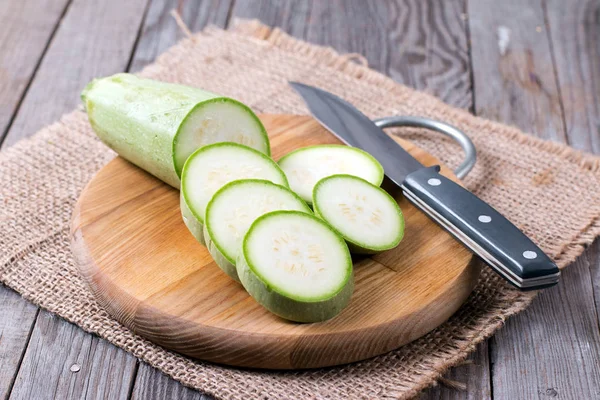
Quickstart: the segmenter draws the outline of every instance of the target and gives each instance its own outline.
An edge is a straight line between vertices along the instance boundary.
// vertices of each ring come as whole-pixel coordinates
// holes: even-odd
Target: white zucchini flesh
[[[204,230],[204,238],[208,249],[218,266],[235,280],[239,281],[235,265],[242,241],[249,227],[258,217],[272,211],[281,210],[294,210],[312,214],[311,210],[302,199],[285,187],[265,180],[253,179],[244,179],[230,182],[216,192],[206,207]]]
[[[189,156],[198,148],[205,145],[221,142],[233,142],[253,148],[265,154],[270,156],[270,148],[269,141],[264,128],[260,121],[248,107],[231,99],[218,98],[214,100],[210,100],[194,108],[184,120],[174,140],[173,147],[174,161],[177,172],[181,173],[184,165]]]
[[[334,175],[323,179],[316,184],[313,193],[313,207],[315,214],[324,220],[346,240],[352,252],[369,254],[391,249],[399,245],[404,233],[404,219],[398,203],[384,190],[358,177],[347,175]]]
[[[291,189],[302,197],[307,202],[312,202],[312,194],[314,186],[318,181],[325,177],[336,174],[347,174],[360,177],[376,185],[380,185],[384,176],[384,170],[380,163],[370,154],[359,149],[342,145],[318,145],[298,149],[281,158],[278,163],[287,176]]]
[[[203,225],[207,205],[215,193],[224,185],[234,180],[251,178],[267,180],[287,187],[288,183],[285,175],[274,161],[265,155],[258,151],[243,145],[227,142],[222,142],[202,147],[193,153],[185,163],[182,174],[181,195],[180,205],[183,218],[186,225],[199,242],[204,244]]]
[[[244,238],[242,248],[237,261],[237,272],[244,287],[255,300],[270,311],[286,319],[301,322],[313,322],[324,321],[337,315],[349,302],[354,287],[352,264],[348,248],[343,239],[321,220],[309,214],[295,211],[275,211],[261,216],[252,224]]]

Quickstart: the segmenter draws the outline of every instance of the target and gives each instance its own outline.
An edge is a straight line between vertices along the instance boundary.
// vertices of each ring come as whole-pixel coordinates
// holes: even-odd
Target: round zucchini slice
[[[400,208],[395,200],[384,190],[360,178],[349,175],[334,175],[323,179],[316,184],[313,193],[313,207],[315,214],[324,220],[347,241],[352,253],[371,254],[391,249],[397,246],[403,237],[404,231],[404,219]]]
[[[284,186],[278,185],[266,180],[250,179],[231,181],[216,192],[206,207],[204,230],[204,238],[206,242],[206,246],[220,268],[235,280],[239,281],[235,265],[242,241],[250,225],[260,216],[276,210],[295,210],[312,214],[311,210],[303,200]]]
[[[244,238],[241,251],[238,256],[237,265],[238,275],[243,285],[251,296],[266,309],[283,318],[299,322],[317,322],[329,319],[340,313],[349,302],[354,287],[352,262],[348,248],[343,239],[321,220],[309,214],[296,211],[275,211],[261,216],[252,224]]]
[[[306,201],[311,204],[314,185],[323,178],[335,174],[347,174],[360,177],[378,186],[383,182],[384,170],[380,163],[368,153],[360,149],[341,145],[317,145],[298,149],[281,158],[278,163],[286,175],[290,184],[290,188]]]

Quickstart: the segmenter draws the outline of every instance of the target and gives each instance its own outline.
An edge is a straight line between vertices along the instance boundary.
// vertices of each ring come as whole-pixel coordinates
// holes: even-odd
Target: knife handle
[[[552,286],[558,282],[560,271],[550,258],[521,231],[492,207],[458,184],[439,174],[440,166],[435,166],[417,170],[406,177],[402,185],[403,192],[407,199],[424,212],[482,259],[510,283],[522,290],[532,290]]]

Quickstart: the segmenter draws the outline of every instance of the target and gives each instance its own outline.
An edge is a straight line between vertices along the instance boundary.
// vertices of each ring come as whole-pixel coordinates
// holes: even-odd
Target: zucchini
[[[259,217],[250,227],[244,238],[237,262],[237,272],[242,284],[251,296],[266,309],[283,318],[299,322],[317,322],[329,319],[341,312],[349,302],[354,288],[352,263],[347,245],[327,224],[312,215],[296,211],[274,211]]]
[[[398,203],[387,192],[363,179],[349,175],[333,175],[319,181],[315,186],[313,193],[313,208],[316,215],[325,221],[341,236],[345,239],[352,253],[371,254],[391,249],[397,246],[403,237],[404,231],[404,218]]]
[[[249,147],[234,143],[224,142],[201,147],[190,156],[184,166],[182,173],[180,203],[183,220],[190,231],[200,243],[205,244],[203,227],[207,204],[218,190],[226,184],[235,180],[252,178],[269,180],[274,183],[288,187],[288,183],[285,175],[274,161],[262,153]]]
[[[204,238],[206,242],[206,246],[220,268],[235,280],[239,281],[235,265],[243,237],[254,220],[262,215],[275,210],[295,210],[313,214],[311,210],[302,199],[285,187],[265,180],[251,179],[231,181],[216,192],[206,207],[204,230]]]
[[[317,145],[301,148],[291,152],[280,159],[278,163],[286,175],[290,184],[290,188],[306,201],[311,204],[314,185],[323,178],[335,174],[348,174],[357,176],[379,186],[383,180],[384,170],[380,163],[368,153],[360,149],[341,145]]]
[[[119,155],[175,188],[179,188],[181,172],[185,161],[197,148],[207,144],[229,141],[244,144],[270,156],[270,145],[264,126],[249,108],[238,101],[195,88],[147,79],[143,79],[131,74],[122,73],[108,77],[94,80],[87,85],[81,96],[91,125],[99,138]]]

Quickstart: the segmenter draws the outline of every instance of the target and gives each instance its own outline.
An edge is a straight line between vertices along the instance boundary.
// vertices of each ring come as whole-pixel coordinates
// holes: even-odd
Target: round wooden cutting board
[[[266,311],[248,295],[242,286],[225,275],[213,261],[207,250],[194,239],[182,222],[179,207],[179,192],[122,159],[117,157],[95,176],[81,194],[72,219],[72,248],[79,267],[97,299],[112,316],[138,334],[167,348],[195,358],[237,366],[277,369],[310,368],[335,365],[361,360],[390,351],[427,333],[448,319],[462,304],[473,289],[480,271],[480,264],[459,243],[405,200],[394,185],[385,186],[398,200],[406,220],[405,238],[396,249],[368,258],[355,258],[355,291],[348,307],[337,317],[323,323],[303,324],[286,321]],[[262,119],[270,135],[274,160],[293,150],[308,145],[340,142],[310,117],[282,115],[262,115]],[[436,159],[406,141],[397,140],[425,165],[437,164]],[[448,169],[441,168],[445,176],[454,177]]]

